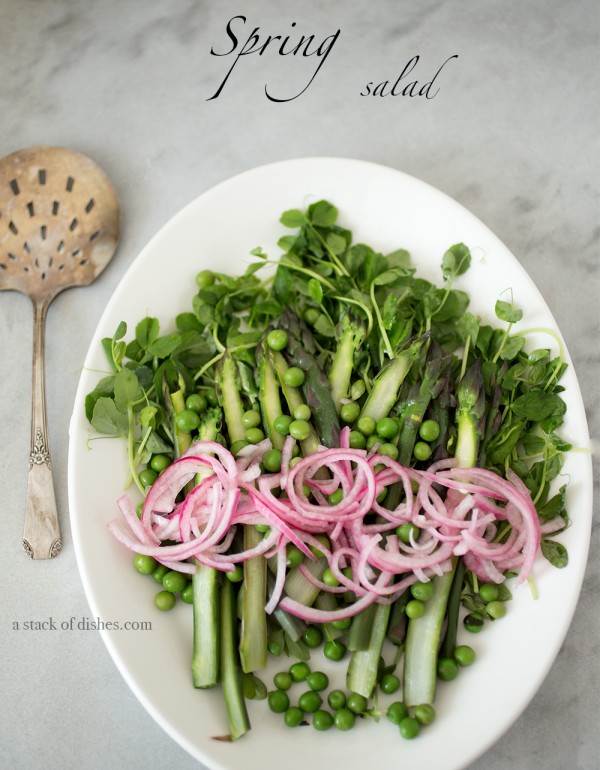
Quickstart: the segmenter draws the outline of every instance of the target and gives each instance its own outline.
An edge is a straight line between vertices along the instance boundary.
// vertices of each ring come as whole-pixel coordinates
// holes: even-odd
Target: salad
[[[465,244],[454,244],[441,256],[441,287],[419,277],[405,249],[384,255],[353,241],[351,232],[337,224],[338,212],[331,203],[321,200],[305,209],[284,212],[280,222],[294,232],[279,239],[283,255],[275,262],[259,248],[252,251],[256,259],[240,277],[204,270],[195,277],[198,288],[192,307],[176,316],[176,331],[162,335],[157,318],[142,318],[129,342],[124,322],[103,344],[112,370],[86,398],[86,415],[96,432],[125,438],[132,485],[139,489],[139,506],[128,493],[118,500],[121,518],[109,524],[114,538],[134,552],[135,569],[161,584],[154,601],[159,610],[171,609],[179,597],[193,606],[193,683],[200,688],[222,685],[232,741],[250,729],[246,699],[263,697],[290,727],[310,722],[317,730],[351,728],[359,718],[388,718],[410,739],[434,719],[436,679],[450,680],[476,659],[473,647],[456,643],[459,624],[474,634],[503,616],[512,597],[506,579],[529,580],[538,550],[557,568],[567,565],[567,550],[551,536],[568,526],[564,487],[553,490],[568,444],[557,435],[565,410],[560,383],[566,364],[547,349],[525,350],[526,332],[512,332],[522,315],[510,296],[496,301],[497,326],[487,325],[468,311],[469,299],[454,283],[470,266],[471,252]],[[346,690],[330,690],[327,674],[313,668],[317,647],[332,661],[347,661]],[[267,684],[260,677],[269,655],[280,656],[282,670]],[[307,689],[296,702],[291,694],[296,681]],[[257,274],[273,263],[263,281]]]

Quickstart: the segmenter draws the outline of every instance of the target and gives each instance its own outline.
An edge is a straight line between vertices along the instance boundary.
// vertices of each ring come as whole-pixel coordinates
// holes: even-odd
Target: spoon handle
[[[60,535],[51,466],[46,413],[44,359],[45,343],[45,322],[48,302],[34,302],[34,329],[33,342],[31,448],[30,452],[25,521],[23,539],[23,548],[32,559],[46,559],[55,557],[61,547]]]

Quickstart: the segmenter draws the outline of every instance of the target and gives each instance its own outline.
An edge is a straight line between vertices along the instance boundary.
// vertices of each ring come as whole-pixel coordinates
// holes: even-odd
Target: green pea
[[[186,587],[188,580],[185,575],[180,572],[174,571],[168,571],[163,578],[163,586],[165,590],[174,593],[179,593]]]
[[[145,487],[149,487],[155,482],[158,477],[158,473],[150,468],[147,468],[140,472],[139,477],[141,484]]]
[[[181,592],[180,596],[183,601],[188,604],[193,604],[193,582],[189,582]]]
[[[410,740],[415,738],[419,735],[420,729],[419,722],[414,718],[409,716],[406,717],[400,722],[399,727],[400,734],[403,739]]]
[[[189,409],[184,409],[176,415],[175,420],[176,426],[182,433],[190,433],[198,428],[201,421],[198,413]]]
[[[206,288],[214,284],[215,280],[215,274],[210,270],[206,269],[201,271],[197,274],[195,279],[197,284],[199,288]]]
[[[333,573],[330,568],[326,568],[324,572],[322,577],[322,581],[328,586],[335,587],[339,586],[339,582]]]
[[[411,586],[411,593],[414,598],[422,602],[425,602],[432,598],[433,592],[433,585],[431,582],[427,583],[423,583],[419,582]]]
[[[171,460],[168,456],[164,455],[153,455],[151,459],[150,464],[151,469],[159,473],[165,470],[171,464]]]
[[[241,450],[245,447],[249,445],[249,442],[243,439],[241,439],[234,442],[231,446],[231,451],[234,456],[237,456]]]
[[[286,437],[289,433],[289,429],[292,419],[290,416],[281,414],[276,417],[273,423],[274,428],[277,433]]]
[[[286,551],[286,557],[287,564],[292,568],[299,566],[304,560],[304,555],[297,546],[288,543]]]
[[[455,648],[454,653],[454,657],[457,663],[462,667],[469,666],[473,664],[476,658],[476,654],[474,650],[470,646],[466,645],[460,645]]]
[[[440,427],[438,423],[434,420],[429,419],[424,421],[421,426],[419,430],[419,434],[422,439],[427,442],[431,442],[436,440],[440,434]]]
[[[328,730],[332,727],[334,723],[334,719],[332,715],[328,712],[324,710],[318,709],[313,715],[312,724],[315,729],[319,731],[324,731]]]
[[[396,534],[401,541],[407,544],[411,543],[410,542],[410,536],[412,532],[412,536],[415,541],[418,537],[421,531],[412,523],[408,522],[403,524],[396,529]]]
[[[268,701],[269,707],[273,713],[284,713],[290,706],[289,697],[285,691],[277,689],[268,693]]]
[[[291,387],[299,387],[303,385],[305,378],[305,374],[303,370],[298,367],[289,367],[285,372],[283,377],[285,384]]]
[[[439,658],[437,665],[437,677],[443,681],[450,681],[456,678],[459,672],[459,667],[455,660],[450,658]]]
[[[141,574],[146,575],[151,574],[157,566],[157,562],[153,557],[141,554],[136,554],[133,561],[135,569]]]
[[[374,418],[367,416],[363,416],[358,419],[357,425],[357,429],[366,436],[370,436],[375,433],[377,424]]]
[[[329,692],[327,700],[330,707],[335,710],[338,710],[346,706],[346,695],[342,690],[337,689]]]
[[[322,698],[319,693],[313,690],[306,691],[299,697],[298,704],[303,711],[307,713],[313,713],[319,709],[322,704]]]
[[[283,330],[275,329],[270,332],[267,336],[267,344],[272,350],[279,351],[283,350],[287,346],[288,342],[288,334]]]
[[[311,690],[318,691],[322,691],[326,689],[329,685],[329,678],[324,672],[316,671],[310,674],[307,678],[307,683]]]
[[[277,689],[286,691],[289,690],[292,684],[292,678],[289,672],[278,672],[274,677],[274,683]]]
[[[176,602],[176,598],[174,594],[168,591],[161,591],[156,594],[154,601],[155,605],[159,610],[163,611],[167,611],[171,610],[174,606]]]
[[[506,615],[506,606],[505,602],[499,601],[492,601],[486,605],[485,609],[487,614],[493,619],[500,619]]]
[[[218,406],[219,402],[217,394],[215,388],[208,388],[205,393],[208,403],[212,406]]]
[[[309,484],[305,482],[302,486],[303,493],[306,498],[310,497],[312,493],[312,490]]]
[[[169,572],[168,568],[161,564],[160,563],[152,573],[152,576],[155,581],[162,586],[162,582],[165,575]]]
[[[282,652],[282,648],[280,644],[276,641],[272,639],[270,639],[267,644],[267,648],[270,653],[275,656],[280,656]]]
[[[343,422],[350,424],[355,422],[358,418],[360,414],[360,407],[357,403],[353,402],[349,402],[342,405],[340,409],[340,416]]]
[[[482,600],[486,604],[497,600],[499,595],[499,589],[497,585],[493,584],[482,584],[479,588],[479,594]]]
[[[399,431],[399,426],[398,421],[392,418],[386,417],[377,421],[376,428],[378,435],[383,438],[390,439],[396,436]]]
[[[411,619],[415,619],[423,616],[425,610],[425,606],[423,602],[415,599],[409,601],[406,605],[405,610],[407,617]]]
[[[298,662],[291,665],[289,669],[289,672],[294,682],[300,682],[305,680],[311,672],[309,667],[307,663],[303,662]]]
[[[347,708],[342,708],[337,710],[334,716],[334,725],[338,730],[345,731],[352,729],[355,725],[356,717],[354,713]]]
[[[303,441],[309,437],[311,430],[310,423],[304,420],[295,420],[291,422],[289,428],[289,432],[292,437],[299,441]]]
[[[325,549],[330,550],[331,546],[330,542],[326,535],[320,534],[316,535],[315,539],[324,546]],[[315,545],[311,545],[310,548],[311,552],[318,558],[323,555],[324,551]]]
[[[349,695],[347,702],[347,708],[357,715],[363,714],[367,709],[368,703],[366,698],[358,693],[354,692]]]
[[[300,404],[294,411],[294,419],[299,420],[310,421],[312,414],[309,406],[305,404]]]
[[[247,441],[251,444],[255,445],[259,443],[265,439],[265,435],[262,429],[258,428],[249,428],[246,432],[245,436]]]
[[[344,618],[337,620],[333,621],[331,624],[335,629],[339,630],[344,631],[349,629],[352,623],[352,618]]]
[[[366,449],[366,437],[360,432],[356,430],[351,430],[349,438],[349,444],[351,448],[356,449]]]
[[[271,449],[266,452],[263,457],[262,461],[264,466],[267,471],[276,473],[281,470],[282,452],[278,449]]]
[[[322,642],[323,638],[323,634],[321,630],[318,626],[310,625],[305,631],[302,636],[302,640],[306,646],[312,649],[318,647]]]
[[[261,423],[261,417],[258,411],[254,410],[247,410],[242,416],[242,422],[243,426],[247,429],[259,427]]]
[[[141,519],[143,511],[143,507],[144,503],[142,502],[141,502],[137,505],[136,509],[136,513],[138,518]]]
[[[432,451],[430,445],[422,441],[418,441],[415,445],[413,449],[413,454],[416,460],[421,461],[427,461],[431,457]]]
[[[342,660],[346,654],[346,648],[345,644],[337,640],[326,641],[323,649],[323,653],[327,659],[337,662]]]
[[[292,469],[304,458],[300,457],[296,456],[291,458],[289,466],[291,470]],[[296,448],[296,444],[294,448]]]
[[[191,410],[199,414],[203,412],[207,409],[208,402],[205,396],[197,393],[188,396],[185,403],[186,409]]]
[[[478,612],[474,612],[465,616],[463,622],[464,628],[472,633],[479,633],[483,629],[484,623],[484,617]]]
[[[391,703],[387,710],[387,717],[389,721],[398,726],[405,718],[409,716],[409,712],[407,706],[403,702],[398,701]]]
[[[328,502],[332,505],[336,505],[342,502],[344,495],[343,489],[339,488],[332,493],[328,496]]]
[[[244,576],[243,569],[242,565],[237,564],[234,570],[225,572],[225,575],[228,580],[233,583],[238,583],[242,581]]]
[[[398,448],[393,444],[389,443],[385,443],[380,446],[378,450],[378,454],[390,457],[391,459],[396,460],[398,456],[399,452]]]
[[[434,708],[429,704],[422,704],[415,707],[414,712],[414,716],[417,721],[422,725],[428,725],[432,723],[435,719],[436,714]]]
[[[381,439],[378,435],[374,434],[375,435],[368,436],[366,442],[366,448],[368,451],[372,450],[375,446],[376,445],[381,443]]]
[[[388,491],[388,487],[386,487],[376,496],[376,500],[378,503],[382,503],[385,499],[387,497]]]
[[[304,313],[304,319],[309,325],[314,325],[320,316],[321,314],[317,308],[308,308]]]
[[[380,682],[380,687],[382,691],[386,694],[393,694],[399,689],[400,685],[400,680],[396,675],[392,674],[385,674],[382,678]]]
[[[285,711],[284,716],[284,723],[289,727],[295,727],[299,726],[302,722],[304,718],[304,713],[301,708],[296,706],[292,706]]]

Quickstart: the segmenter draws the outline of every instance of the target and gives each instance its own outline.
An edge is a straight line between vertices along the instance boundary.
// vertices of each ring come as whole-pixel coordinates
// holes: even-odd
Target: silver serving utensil
[[[23,546],[27,554],[34,559],[54,558],[61,544],[52,474],[47,425],[44,371],[45,319],[50,302],[64,289],[91,284],[106,266],[116,251],[119,236],[120,218],[119,204],[110,181],[94,161],[82,154],[62,148],[39,146],[18,151],[0,160],[0,290],[17,290],[30,297],[34,308],[31,442]]]

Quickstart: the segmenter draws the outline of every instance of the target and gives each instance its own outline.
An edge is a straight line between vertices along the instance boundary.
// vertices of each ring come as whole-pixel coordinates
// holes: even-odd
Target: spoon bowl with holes
[[[50,302],[64,289],[91,284],[104,269],[116,251],[120,227],[120,210],[115,192],[107,176],[92,159],[78,152],[58,147],[39,146],[17,151],[0,160],[0,290],[20,291],[31,299],[34,311],[31,441],[23,545],[26,554],[35,559],[54,558],[60,549],[61,543],[54,491],[47,425],[44,369],[45,319]]]

